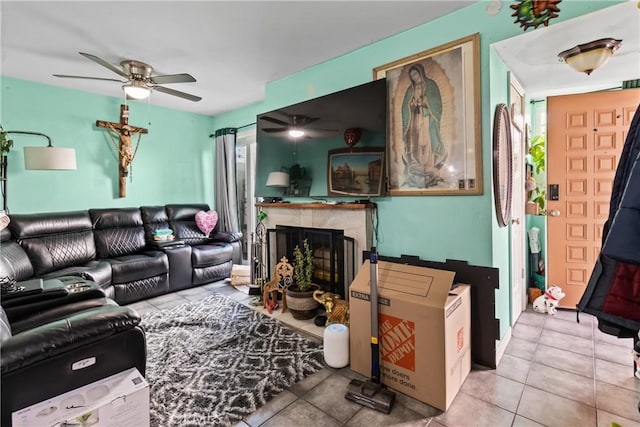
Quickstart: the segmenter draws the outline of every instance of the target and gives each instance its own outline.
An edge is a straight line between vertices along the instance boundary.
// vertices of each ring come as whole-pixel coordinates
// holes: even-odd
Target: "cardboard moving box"
[[[37,427],[66,426],[121,427],[150,427],[150,416],[149,385],[145,379],[135,367],[127,370],[17,411],[12,414],[12,426]]]
[[[422,267],[378,261],[379,333],[380,363],[383,383],[400,392],[444,411],[449,407],[471,369],[471,343],[470,286],[463,285],[452,286],[455,273]],[[350,286],[350,353],[351,369],[367,377],[371,375],[370,267],[367,259]]]

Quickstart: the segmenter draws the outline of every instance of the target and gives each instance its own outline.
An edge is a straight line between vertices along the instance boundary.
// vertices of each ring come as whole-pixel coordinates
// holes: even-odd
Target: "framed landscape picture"
[[[387,166],[389,195],[479,195],[483,193],[480,106],[479,34],[474,34],[432,49],[374,68],[373,73],[374,79],[386,77],[388,94],[388,147]]]
[[[371,197],[384,195],[384,164],[385,149],[381,147],[373,147],[371,148],[351,148],[330,150],[328,154],[328,175],[327,179],[328,195],[333,196]]]

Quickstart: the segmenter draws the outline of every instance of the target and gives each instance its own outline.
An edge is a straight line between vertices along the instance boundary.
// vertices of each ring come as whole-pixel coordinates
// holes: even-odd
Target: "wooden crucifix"
[[[131,140],[131,136],[137,134],[148,134],[148,129],[132,126],[128,124],[129,111],[128,106],[123,104],[120,108],[120,122],[118,123],[97,120],[95,126],[108,129],[118,151],[119,169],[119,197],[126,197],[126,179],[128,175],[129,168],[135,156],[135,152],[132,148]],[[117,134],[119,141],[116,142],[111,133]]]

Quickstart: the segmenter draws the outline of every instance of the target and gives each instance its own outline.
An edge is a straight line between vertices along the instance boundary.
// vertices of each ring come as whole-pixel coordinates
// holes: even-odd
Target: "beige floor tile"
[[[598,409],[597,412],[597,419],[599,427],[608,427],[612,426],[614,422],[623,427],[636,427],[639,425],[638,421],[633,420]]]
[[[514,421],[512,425],[512,427],[545,427],[543,425],[519,415],[516,415]]]
[[[391,426],[403,423],[418,423],[416,424],[408,424],[416,427],[423,425],[425,417],[407,408],[403,404],[396,403],[389,414],[382,413],[368,408],[363,408],[354,415],[345,425],[347,426],[354,427]]]
[[[410,397],[401,393],[396,393],[396,402],[421,415],[426,418],[435,416],[439,415],[443,412],[438,409],[420,401]]]
[[[446,426],[453,427],[463,426],[486,427],[506,427],[511,426],[514,418],[514,413],[498,407],[487,402],[463,393],[459,393],[447,411],[435,418],[436,421]]]
[[[319,384],[333,373],[331,369],[322,369],[299,382],[294,384],[289,390],[291,392],[297,395],[297,396],[301,396],[305,394],[310,390]]]
[[[541,329],[540,327],[517,323],[513,328],[512,332],[512,336],[529,342],[537,342],[539,338],[541,333]]]
[[[504,354],[495,371],[499,375],[525,384],[526,379],[531,366],[531,361],[527,360],[507,354]]]
[[[517,321],[518,324],[526,324],[531,326],[542,327],[545,319],[545,315],[540,313],[534,312],[525,311],[520,314]]]
[[[544,330],[551,330],[565,334],[568,336],[577,336],[589,339],[593,339],[593,328],[591,324],[581,323],[576,323],[575,318],[571,321],[550,316],[545,319]]]
[[[528,385],[554,394],[560,396],[568,398],[590,406],[595,406],[595,399],[594,380],[590,378],[560,370],[547,366],[538,364],[534,364],[529,373],[526,383]]]
[[[625,365],[632,367],[633,366],[632,347],[624,347],[601,341],[594,340],[595,352],[595,358],[605,360],[612,362]]]
[[[363,407],[358,404],[350,401],[344,397],[350,379],[334,373],[302,397],[316,407],[330,414],[336,419],[344,423],[350,419]]]
[[[264,423],[260,427],[299,427],[303,426],[328,427],[340,426],[341,424],[326,413],[315,407],[311,404],[301,399],[299,399],[291,404]]]
[[[640,420],[640,414],[638,410],[638,403],[640,400],[640,393],[636,392],[620,387],[599,381],[596,381],[596,404],[598,409],[639,422]]]
[[[633,348],[633,338],[619,338],[615,336],[604,333],[597,329],[597,326],[594,325],[594,339],[599,342],[603,342],[608,343],[619,346],[625,347],[630,349]]]
[[[465,381],[460,391],[470,396],[480,399],[514,413],[518,405],[521,395],[524,388],[524,384],[509,379],[495,374],[495,371],[472,371]]]
[[[539,344],[536,350],[533,360],[534,363],[542,364],[546,366],[550,366],[560,370],[563,370],[594,379],[594,362],[593,358],[576,353]]]
[[[533,387],[526,386],[523,393],[517,412],[517,414],[546,426],[553,427],[566,427],[570,426],[581,427],[596,427],[596,411],[594,407],[585,405]]]
[[[634,376],[633,365],[630,363],[626,365],[623,365],[607,361],[596,359],[595,363],[596,369],[596,379],[613,385],[629,389],[640,393],[640,381]]]
[[[533,342],[522,339],[516,337],[512,337],[509,342],[505,351],[505,353],[513,356],[521,358],[527,360],[532,360],[537,346],[537,341]]]
[[[594,350],[593,340],[556,331],[547,329],[543,329],[539,342],[541,344],[582,354],[591,357],[593,356]]]
[[[242,420],[251,427],[256,427],[262,424],[295,401],[296,401],[297,397],[296,395],[288,391],[283,391],[266,404]]]

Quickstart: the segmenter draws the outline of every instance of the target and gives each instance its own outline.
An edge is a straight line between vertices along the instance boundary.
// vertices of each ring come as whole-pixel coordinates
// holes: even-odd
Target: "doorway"
[[[250,130],[241,132],[236,135],[236,184],[237,191],[238,221],[240,230],[243,234],[242,241],[242,250],[243,264],[247,264],[249,259],[249,250],[252,244],[251,237],[256,225],[256,210],[254,200],[255,164],[256,140],[256,134],[255,130]]]
[[[546,264],[547,286],[559,285],[567,295],[559,302],[559,307],[575,309],[583,293],[600,251],[604,223],[608,216],[612,185],[620,156],[633,115],[640,101],[640,89],[625,89],[572,95],[556,96],[547,98],[547,121],[548,131],[547,154],[547,259]]]
[[[510,90],[509,100],[512,125],[512,188],[522,190],[513,192],[511,209],[512,217],[510,226],[511,288],[511,324],[514,325],[522,312],[526,309],[527,299],[527,285],[525,277],[525,253],[526,248],[525,227],[525,186],[525,112],[525,95],[524,90],[513,74],[509,72]]]

